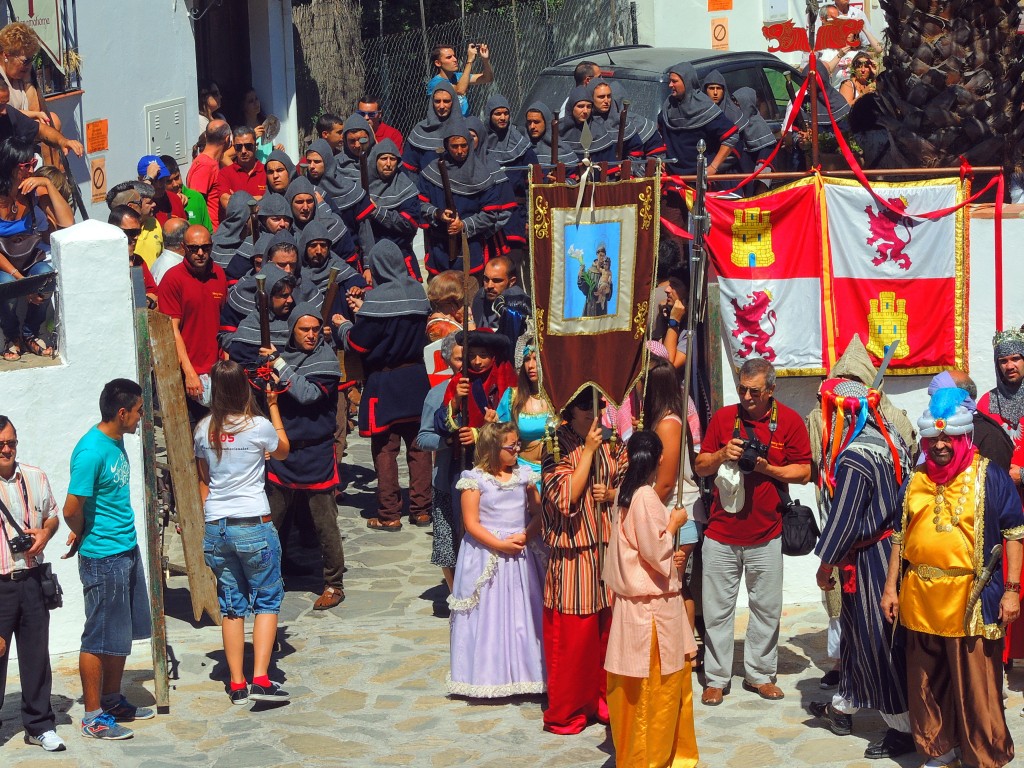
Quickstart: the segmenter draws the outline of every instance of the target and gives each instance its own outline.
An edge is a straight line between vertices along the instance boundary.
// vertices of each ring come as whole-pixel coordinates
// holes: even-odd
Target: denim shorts
[[[677,545],[681,545],[696,544],[698,540],[698,531],[696,522],[690,517],[677,532]]]
[[[223,616],[230,618],[239,618],[251,614],[278,614],[284,594],[281,566],[282,551],[277,531],[272,522],[253,525],[228,525],[226,519],[206,523],[204,538],[204,559],[216,576],[219,606]]]
[[[150,600],[144,573],[140,549],[137,545],[132,551],[99,558],[79,555],[79,573],[83,587],[86,619],[81,642],[81,651],[97,655],[126,656],[130,654],[133,640],[149,639],[151,632]]]

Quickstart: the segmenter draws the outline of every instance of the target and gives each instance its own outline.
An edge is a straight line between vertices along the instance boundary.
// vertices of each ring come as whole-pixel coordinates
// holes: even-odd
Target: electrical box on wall
[[[148,136],[149,154],[170,155],[183,165],[190,160],[190,144],[186,142],[185,123],[185,98],[180,98],[144,106]]]
[[[784,20],[791,18],[790,4],[788,0],[763,0],[764,22]]]

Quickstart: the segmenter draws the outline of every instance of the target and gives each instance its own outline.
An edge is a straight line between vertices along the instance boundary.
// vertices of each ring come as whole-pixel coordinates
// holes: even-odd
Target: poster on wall
[[[8,0],[14,18],[30,27],[39,38],[43,50],[62,75],[66,74],[64,66],[64,53],[62,15],[59,0]]]

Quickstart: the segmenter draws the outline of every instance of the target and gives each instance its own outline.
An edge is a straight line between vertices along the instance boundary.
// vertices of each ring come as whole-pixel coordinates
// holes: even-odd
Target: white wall
[[[0,372],[0,410],[12,420],[19,434],[18,459],[40,467],[47,473],[58,506],[62,508],[68,488],[70,456],[79,438],[99,420],[98,397],[106,381],[121,377],[138,381],[134,324],[126,237],[116,227],[90,220],[52,235],[52,257],[59,279],[61,337],[59,343],[62,365]],[[61,560],[68,531],[62,520],[60,528],[45,550],[46,559],[51,561],[64,589],[64,606],[51,613],[50,650],[52,654],[77,651],[84,621],[83,599],[76,559]],[[141,549],[146,552],[141,439],[127,435],[125,443],[131,465],[131,494]]]
[[[969,371],[981,394],[996,385],[991,340],[995,332],[994,239],[994,220],[991,216],[991,206],[975,206],[970,209],[969,314],[968,319]],[[1024,241],[1024,206],[1006,206],[1003,225],[1004,269],[1005,275],[1003,328],[1018,327],[1024,320],[1024,282],[1012,278],[1013,244]],[[812,554],[801,558],[785,557],[784,602],[792,604],[814,602],[821,598],[813,576],[819,562]],[[913,424],[928,405],[927,388],[932,376],[887,376],[883,388],[896,405],[905,411]],[[818,377],[779,378],[776,392],[778,399],[804,416],[817,406],[816,393],[820,381]],[[724,402],[729,405],[738,402],[730,359],[724,343],[720,350],[724,379]],[[813,486],[793,487],[793,496],[816,510]],[[740,589],[740,604],[746,605],[746,592]]]
[[[293,158],[298,157],[298,131],[296,106],[293,31],[290,0],[250,0],[249,8],[252,85],[260,96],[264,113],[276,115],[281,122],[281,132],[275,141],[284,145],[287,152]]]

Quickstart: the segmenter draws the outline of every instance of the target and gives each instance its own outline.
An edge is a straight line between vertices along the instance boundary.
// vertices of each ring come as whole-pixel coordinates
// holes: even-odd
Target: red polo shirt
[[[218,356],[217,334],[220,324],[220,311],[227,295],[226,277],[221,267],[215,264],[210,275],[204,280],[195,277],[188,269],[188,264],[184,262],[168,270],[159,285],[159,310],[170,317],[179,319],[181,335],[189,358],[197,374],[209,373]]]
[[[737,514],[731,514],[722,508],[716,486],[705,536],[723,544],[738,546],[752,546],[764,543],[781,535],[782,525],[778,488],[770,478],[758,472],[744,476],[745,499],[743,509]],[[745,425],[749,425],[758,440],[770,446],[766,459],[770,465],[780,466],[811,463],[809,436],[803,420],[795,411],[775,400],[778,406],[777,425],[773,435],[770,430],[771,410],[759,421],[741,420],[739,438],[748,439]],[[701,453],[713,453],[721,449],[732,439],[739,406],[731,405],[720,409],[713,415],[701,445]]]
[[[201,152],[195,159],[188,171],[186,179],[186,186],[200,193],[205,197],[209,195],[216,181],[221,164],[215,159]]]
[[[178,194],[168,191],[163,198],[155,198],[154,202],[156,206],[154,215],[158,222],[162,225],[166,223],[168,219],[173,217],[188,220],[185,209]]]
[[[385,139],[391,139],[396,145],[400,153],[403,149],[403,137],[400,131],[396,128],[385,123],[381,123],[374,133],[376,141],[379,142]]]
[[[236,162],[221,168],[218,173],[216,181],[208,198],[208,208],[212,224],[216,230],[219,223],[219,204],[220,196],[224,194],[232,194],[238,191],[245,191],[257,199],[263,197],[266,193],[266,174],[264,165],[257,160],[252,169],[246,173]]]

